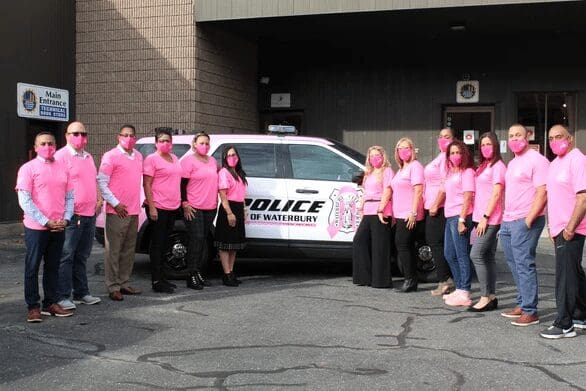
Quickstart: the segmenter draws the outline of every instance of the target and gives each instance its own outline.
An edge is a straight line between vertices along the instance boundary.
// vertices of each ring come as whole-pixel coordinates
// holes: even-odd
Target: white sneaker
[[[57,304],[66,310],[71,310],[76,309],[76,305],[70,300],[69,299],[66,299],[59,301]]]
[[[99,297],[95,297],[88,294],[83,297],[79,299],[74,299],[74,303],[79,304],[93,305],[101,302],[101,300]]]

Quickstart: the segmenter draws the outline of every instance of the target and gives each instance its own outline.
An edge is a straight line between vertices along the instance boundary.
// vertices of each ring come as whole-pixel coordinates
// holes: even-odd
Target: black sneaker
[[[205,287],[204,286],[199,280],[195,274],[192,274],[187,278],[186,283],[186,287],[192,289],[197,290],[201,290]]]
[[[573,326],[568,329],[563,329],[552,325],[542,332],[540,334],[541,337],[549,339],[554,339],[569,338],[576,337],[576,333]]]
[[[161,283],[170,287],[174,289],[178,288],[177,287],[177,285],[165,279],[161,279],[160,282]]]
[[[153,291],[160,293],[174,293],[174,289],[170,286],[165,284],[160,281],[158,281],[154,283],[153,282],[152,287]]]
[[[206,287],[210,287],[212,285],[207,278],[203,276],[203,274],[199,271],[197,271],[195,275],[198,280],[200,284]]]

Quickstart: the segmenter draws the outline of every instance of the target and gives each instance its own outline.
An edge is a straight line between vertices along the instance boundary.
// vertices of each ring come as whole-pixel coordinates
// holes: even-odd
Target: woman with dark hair
[[[444,211],[445,193],[443,188],[443,184],[446,174],[446,153],[448,146],[454,139],[454,134],[452,128],[444,128],[440,131],[437,142],[440,151],[435,159],[425,166],[424,172],[425,180],[424,200],[425,218],[425,231],[426,243],[430,246],[437,269],[437,275],[439,282],[437,288],[431,291],[431,296],[440,296],[451,293],[455,287],[451,276],[450,268],[444,256],[444,243],[445,221]]]
[[[390,257],[391,253],[390,232],[390,222],[392,218],[391,195],[391,181],[394,174],[387,157],[385,150],[380,146],[373,146],[368,149],[362,185],[364,192],[357,209],[361,215],[361,220],[353,239],[353,283],[362,286],[370,286],[374,288],[388,288],[392,286]]]
[[[495,254],[497,246],[497,236],[503,217],[505,176],[506,167],[501,158],[499,144],[496,134],[488,132],[482,135],[479,142],[480,146],[481,162],[476,172],[476,179],[475,186],[476,192],[472,219],[476,227],[476,233],[477,237],[474,243],[470,254],[479,280],[481,295],[480,300],[473,306],[468,309],[473,312],[481,312],[495,310],[498,306],[498,301],[496,297],[496,273]]]
[[[471,303],[470,293],[471,281],[471,263],[469,255],[470,232],[472,227],[473,200],[475,189],[475,173],[473,167],[473,159],[467,146],[458,139],[449,144],[446,154],[447,166],[447,174],[444,185],[446,197],[444,211],[446,222],[444,241],[444,253],[451,270],[454,279],[456,290],[450,294],[443,296],[446,304],[452,306],[464,306],[469,307]]]
[[[246,245],[245,240],[244,204],[247,182],[245,173],[236,148],[232,146],[225,146],[222,152],[222,167],[218,174],[218,186],[221,203],[217,217],[215,235],[215,245],[218,249],[224,275],[222,281],[225,286],[238,286],[240,282],[236,277],[233,271],[236,255],[236,251],[244,249]]]
[[[176,286],[165,279],[161,265],[168,239],[173,230],[176,214],[181,202],[180,186],[182,171],[181,166],[176,156],[172,152],[172,136],[170,128],[156,128],[155,133],[155,139],[156,151],[145,158],[143,165],[143,184],[145,195],[145,208],[149,223],[152,227],[149,253],[150,257],[152,280],[152,288],[155,292],[168,293],[173,293]]]
[[[187,265],[189,272],[189,276],[186,282],[186,286],[191,289],[200,290],[205,286],[211,286],[204,274],[207,268],[206,243],[216,214],[218,203],[218,169],[216,160],[208,155],[210,148],[210,136],[204,132],[199,132],[193,137],[192,148],[193,153],[187,154],[180,161],[183,171],[183,178],[181,184],[182,208],[188,235]]]

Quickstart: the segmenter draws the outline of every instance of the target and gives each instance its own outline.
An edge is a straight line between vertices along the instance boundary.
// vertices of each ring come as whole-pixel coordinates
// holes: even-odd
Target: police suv
[[[308,259],[316,258],[339,259],[351,259],[353,236],[360,222],[357,207],[362,191],[353,179],[364,170],[364,155],[334,140],[312,137],[296,136],[294,126],[269,125],[269,135],[250,134],[246,135],[224,134],[210,134],[210,153],[220,165],[222,149],[228,145],[236,147],[248,180],[246,200],[246,228],[247,248],[238,257],[283,259],[287,258]],[[164,267],[168,278],[182,278],[185,274],[186,238],[183,221],[178,219],[168,249]],[[435,279],[432,275],[435,268],[429,247],[420,239],[417,248],[420,276],[422,280]],[[144,209],[139,219],[139,230],[137,242],[137,253],[147,253],[150,233]],[[173,135],[173,153],[179,157],[191,152],[192,135]],[[154,137],[146,137],[138,140],[135,148],[145,156],[155,152]],[[97,239],[103,244],[103,215],[97,222]],[[210,238],[208,249],[212,258],[214,253]]]

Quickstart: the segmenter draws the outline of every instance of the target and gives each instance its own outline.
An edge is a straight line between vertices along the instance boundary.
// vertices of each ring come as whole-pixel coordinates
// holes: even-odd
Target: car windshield
[[[155,147],[154,143],[146,143],[144,144],[136,144],[135,148],[145,157],[155,152]],[[173,144],[172,151],[178,158],[182,157],[190,148],[190,144]]]
[[[330,139],[326,139],[333,144],[332,146],[339,151],[348,156],[357,162],[358,163],[363,165],[366,160],[366,156],[361,153],[343,144],[336,140]]]

